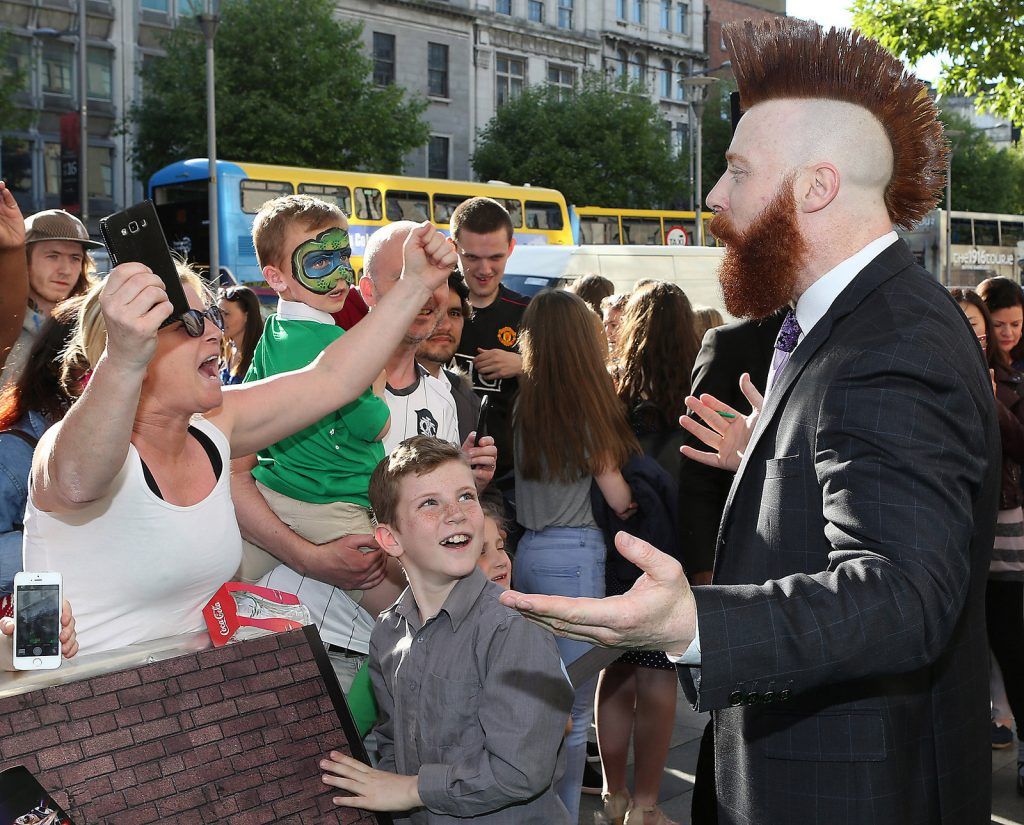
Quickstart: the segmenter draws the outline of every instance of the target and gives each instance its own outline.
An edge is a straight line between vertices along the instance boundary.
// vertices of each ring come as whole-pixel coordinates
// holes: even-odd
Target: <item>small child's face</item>
[[[461,461],[452,460],[420,476],[411,474],[401,478],[397,508],[396,524],[384,526],[398,544],[397,551],[382,541],[386,551],[399,557],[411,581],[416,578],[438,586],[470,575],[480,557],[484,536],[484,517],[478,501],[472,470]]]
[[[505,550],[505,537],[499,529],[497,523],[494,519],[484,516],[484,539],[481,554],[476,564],[490,580],[498,584],[505,589],[510,588],[511,566],[511,561]]]
[[[344,305],[350,287],[355,279],[350,261],[351,251],[347,223],[343,221],[308,230],[298,222],[291,223],[287,228],[283,245],[283,260],[279,263],[284,289],[277,289],[282,298],[303,303],[314,308],[330,313],[339,311]]]

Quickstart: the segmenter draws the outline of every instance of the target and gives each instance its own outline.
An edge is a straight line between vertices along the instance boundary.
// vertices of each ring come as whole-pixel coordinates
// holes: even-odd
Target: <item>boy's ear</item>
[[[288,280],[289,276],[272,264],[265,265],[262,271],[265,279],[269,286],[278,293],[284,292],[288,287]]]
[[[398,558],[402,555],[403,551],[397,534],[393,531],[389,525],[380,525],[375,530],[374,537],[384,552],[393,557]]]

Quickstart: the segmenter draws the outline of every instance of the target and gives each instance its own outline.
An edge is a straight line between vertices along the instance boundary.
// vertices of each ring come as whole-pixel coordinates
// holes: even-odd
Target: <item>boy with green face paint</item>
[[[314,424],[252,456],[233,462],[233,486],[249,487],[239,495],[249,503],[236,508],[243,537],[259,533],[247,522],[260,516],[252,507],[252,483],[267,505],[286,526],[328,554],[334,548],[325,546],[346,536],[373,534],[367,489],[371,472],[385,454],[381,441],[391,422],[381,386],[368,388],[358,399]],[[351,253],[346,216],[335,206],[303,195],[289,195],[269,201],[255,218],[253,232],[254,246],[268,284],[279,294],[278,312],[268,320],[245,381],[253,381],[309,366],[325,347],[344,334],[329,314],[341,310],[355,277],[349,258]],[[378,612],[395,600],[402,590],[397,564],[394,576],[367,590],[344,590],[306,575],[297,565],[279,564],[257,545],[246,543],[241,578],[294,594],[309,608],[346,692],[368,650],[369,636]]]

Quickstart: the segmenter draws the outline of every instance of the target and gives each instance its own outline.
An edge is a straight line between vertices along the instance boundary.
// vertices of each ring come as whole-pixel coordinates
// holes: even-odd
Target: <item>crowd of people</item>
[[[177,265],[190,310],[176,316],[162,282],[143,263],[125,262],[98,280],[87,253],[95,245],[77,217],[52,209],[23,220],[10,193],[0,185],[0,262],[3,279],[28,293],[9,330],[0,403],[0,596],[19,570],[59,570],[65,580],[64,655],[93,654],[203,629],[202,606],[232,578],[295,593],[310,611],[343,692],[367,671],[380,720],[369,739],[374,768],[332,751],[320,763],[338,804],[401,812],[422,823],[462,817],[497,823],[577,823],[591,738],[596,740],[605,821],[617,825],[672,825],[658,805],[680,682],[696,707],[715,711],[701,744],[694,822],[971,822],[980,814],[988,778],[978,746],[1008,747],[1024,719],[1024,353],[1021,285],[1000,277],[948,294],[916,268],[892,226],[913,224],[934,199],[945,157],[933,106],[895,59],[861,36],[791,21],[733,28],[728,35],[744,106],[723,178],[709,196],[715,234],[728,245],[721,275],[727,310],[749,320],[727,324],[715,310],[693,307],[679,285],[645,278],[624,294],[598,274],[527,298],[501,283],[515,241],[511,217],[498,201],[471,197],[452,213],[450,239],[428,223],[394,222],[374,233],[355,272],[347,219],[337,206],[302,194],[271,199],[256,214],[252,237],[264,279],[279,298],[268,320],[248,287],[214,293],[187,263]],[[616,660],[569,680],[596,643],[623,649]],[[870,88],[842,71],[851,60],[875,68]]]

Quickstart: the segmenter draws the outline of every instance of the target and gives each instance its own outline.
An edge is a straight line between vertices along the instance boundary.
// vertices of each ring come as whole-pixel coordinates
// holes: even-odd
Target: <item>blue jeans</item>
[[[605,592],[605,564],[606,548],[602,532],[595,528],[576,528],[554,527],[539,531],[526,531],[518,545],[514,561],[514,586],[518,591],[574,597],[603,597]],[[587,735],[593,716],[597,676],[576,689],[572,713],[572,729],[566,739],[566,770],[554,788],[568,810],[572,822],[578,821],[582,778],[585,765]],[[555,636],[562,661],[568,665],[592,648],[590,644]]]

